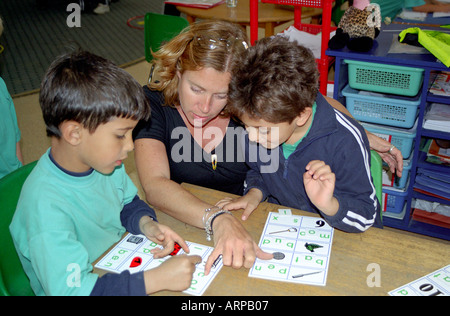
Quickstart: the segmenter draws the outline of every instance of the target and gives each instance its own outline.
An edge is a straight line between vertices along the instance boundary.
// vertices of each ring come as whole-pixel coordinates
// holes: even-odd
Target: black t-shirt
[[[180,183],[185,182],[235,194],[242,195],[244,182],[248,169],[243,155],[244,147],[244,129],[237,123],[231,119],[221,143],[210,153],[205,152],[192,136],[179,113],[177,109],[169,106],[163,106],[164,98],[161,92],[149,90],[145,85],[144,91],[150,103],[152,111],[151,119],[147,121],[140,121],[133,133],[135,139],[148,138],[159,140],[165,145],[170,167],[171,180]],[[217,166],[214,171],[211,159],[212,154],[217,155]],[[211,129],[212,132],[220,130]]]

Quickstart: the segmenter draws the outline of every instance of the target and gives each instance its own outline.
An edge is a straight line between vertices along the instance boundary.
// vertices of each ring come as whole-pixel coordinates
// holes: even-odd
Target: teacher
[[[185,182],[240,195],[243,193],[244,180],[248,169],[244,161],[240,140],[244,129],[232,119],[221,114],[227,103],[228,86],[231,78],[231,65],[248,47],[247,35],[240,26],[224,21],[203,21],[191,25],[153,54],[159,80],[143,87],[152,108],[152,118],[147,122],[140,122],[134,131],[135,145],[135,157],[138,174],[148,202],[153,206],[173,217],[190,225],[205,229],[208,237],[213,236],[215,248],[206,263],[205,272],[207,274],[216,258],[221,254],[224,265],[239,268],[243,267],[251,268],[256,258],[271,259],[272,255],[261,250],[239,221],[228,212],[199,199],[179,185]],[[402,156],[397,148],[391,149],[389,143],[371,134],[369,140],[383,156],[389,157],[389,165],[401,171]],[[333,106],[348,113],[340,103],[334,101]]]

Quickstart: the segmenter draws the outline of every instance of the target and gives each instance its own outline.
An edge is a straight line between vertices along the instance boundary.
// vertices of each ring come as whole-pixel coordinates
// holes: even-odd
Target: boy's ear
[[[296,122],[297,126],[300,126],[298,127],[305,125],[307,121],[308,121],[312,114],[312,107],[306,107],[302,113],[298,116],[297,115]]]
[[[62,135],[62,137],[65,141],[74,146],[78,145],[80,143],[83,129],[81,124],[75,121],[72,121],[68,120],[70,121],[65,121],[61,123],[60,128]]]

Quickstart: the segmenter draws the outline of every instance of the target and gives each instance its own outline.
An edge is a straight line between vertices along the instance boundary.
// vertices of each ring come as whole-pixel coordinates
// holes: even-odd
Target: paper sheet
[[[387,293],[392,296],[450,296],[450,265],[447,266],[432,273],[407,284]]]
[[[403,9],[403,10],[397,17],[407,20],[425,21],[427,14],[426,12],[417,12],[410,10]]]
[[[301,45],[311,49],[315,58],[318,59],[321,57],[321,45],[322,33],[313,34],[299,30],[293,26],[290,26],[287,30],[282,33],[279,33],[278,36],[283,36],[288,38],[292,42],[294,41]],[[335,35],[335,31],[330,33],[330,39]]]
[[[249,272],[249,277],[261,278],[271,280],[314,285],[325,286],[328,272],[334,229],[327,224],[323,219],[316,217],[310,217],[291,215],[283,215],[279,213],[271,212],[268,216],[259,244],[260,248],[267,252],[276,253],[275,258],[271,260],[257,260]]]
[[[166,260],[170,258],[170,256],[158,259],[153,258],[153,255],[149,252],[153,249],[162,247],[149,240],[144,235],[137,235],[127,234],[118,244],[95,265],[96,268],[108,271],[114,273],[120,273],[128,269],[132,273],[148,270],[157,267]],[[204,276],[204,267],[209,256],[214,248],[203,245],[186,241],[190,251],[189,255],[198,255],[202,257],[202,263],[198,264],[194,273],[192,283],[190,288],[184,291],[184,293],[200,296],[204,293],[212,281],[222,268],[223,264],[221,259],[216,260],[215,264],[212,268],[208,276]],[[177,255],[185,253],[181,248],[176,254]]]

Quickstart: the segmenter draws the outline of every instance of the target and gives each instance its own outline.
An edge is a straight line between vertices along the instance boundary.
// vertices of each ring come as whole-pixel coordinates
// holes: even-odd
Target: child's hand
[[[244,209],[242,216],[242,220],[246,220],[250,215],[258,206],[262,198],[262,192],[256,189],[250,189],[248,193],[241,197],[233,199],[234,198],[227,197],[223,199],[216,203],[216,206],[229,211],[235,210]]]
[[[182,237],[181,237],[171,229],[168,227],[152,220],[149,217],[147,220],[143,217],[141,225],[141,231],[147,238],[156,243],[163,246],[164,249],[156,248],[151,251],[155,258],[160,258],[164,257],[168,255],[174,250],[175,242],[179,244],[186,253],[189,253],[189,248]]]
[[[303,179],[306,193],[313,204],[320,210],[327,215],[332,216],[336,214],[339,208],[339,204],[336,198],[334,198],[335,179],[335,175],[331,170],[330,166],[326,165],[323,161],[315,160],[308,163],[306,167],[306,171],[303,176]]]
[[[197,264],[202,262],[202,258],[197,255],[190,256],[186,255],[178,255],[170,258],[154,269],[148,270],[144,272],[144,276],[147,294],[155,293],[162,290],[179,291],[183,291],[190,287],[195,269]]]

